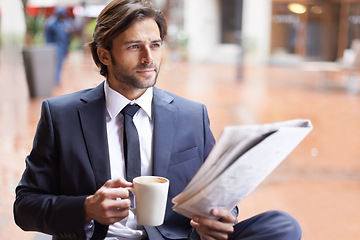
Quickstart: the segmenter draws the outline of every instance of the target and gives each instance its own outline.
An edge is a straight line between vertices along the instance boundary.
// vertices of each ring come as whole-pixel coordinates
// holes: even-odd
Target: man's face
[[[110,64],[107,64],[109,72],[108,75],[108,80],[111,87],[130,99],[139,96],[129,96],[129,91],[133,93],[136,92],[136,95],[140,95],[149,87],[155,85],[159,71],[161,59],[161,50],[162,40],[160,36],[159,28],[154,20],[147,17],[146,19],[135,22],[130,28],[116,37],[113,41],[112,49],[110,52]]]

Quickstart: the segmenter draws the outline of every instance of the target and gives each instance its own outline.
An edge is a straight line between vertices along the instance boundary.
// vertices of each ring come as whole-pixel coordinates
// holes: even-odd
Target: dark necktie
[[[138,133],[135,126],[133,121],[133,117],[140,107],[136,104],[132,105],[128,104],[121,112],[124,117],[124,137],[123,141],[124,145],[124,154],[126,170],[126,180],[132,182],[133,178],[141,175],[141,167],[140,150]]]

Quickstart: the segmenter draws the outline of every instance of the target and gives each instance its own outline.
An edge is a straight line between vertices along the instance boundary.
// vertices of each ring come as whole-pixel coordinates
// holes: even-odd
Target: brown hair
[[[167,26],[165,18],[161,11],[153,7],[152,4],[145,0],[113,0],[102,10],[98,17],[92,40],[88,45],[89,47],[96,65],[100,68],[100,74],[106,77],[108,73],[107,66],[100,62],[97,52],[97,48],[100,47],[110,51],[112,47],[112,42],[114,38],[125,31],[134,23],[139,20],[147,18],[152,18],[158,24],[161,39],[164,39],[167,33]]]

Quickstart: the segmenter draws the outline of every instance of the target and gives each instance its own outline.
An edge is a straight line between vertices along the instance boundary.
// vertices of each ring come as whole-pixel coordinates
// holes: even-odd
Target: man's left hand
[[[192,219],[190,223],[192,227],[194,227],[202,240],[224,240],[228,239],[228,235],[234,231],[233,224],[236,220],[234,216],[232,215],[230,211],[223,209],[214,208],[211,212],[212,215],[218,219],[213,219],[202,217],[196,216]]]

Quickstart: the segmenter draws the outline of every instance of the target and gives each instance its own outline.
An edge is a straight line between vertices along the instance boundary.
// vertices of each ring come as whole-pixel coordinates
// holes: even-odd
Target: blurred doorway
[[[300,1],[282,0],[272,0],[271,39],[271,55],[275,56],[279,54],[296,55],[306,60],[334,61],[343,57],[344,51],[350,48],[352,42],[356,39],[360,39],[360,0],[304,0]]]
[[[338,55],[338,41],[340,18],[340,2],[336,0],[306,0],[302,1],[278,0],[272,0],[271,41],[271,54],[274,55],[281,53],[282,54],[296,55],[308,60],[320,60],[333,61],[337,59]]]

